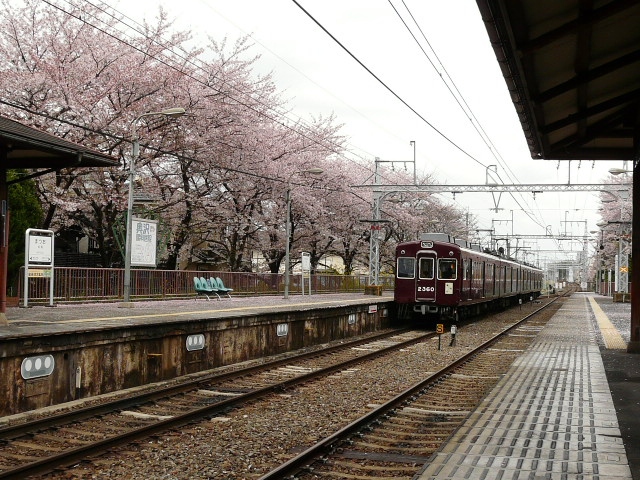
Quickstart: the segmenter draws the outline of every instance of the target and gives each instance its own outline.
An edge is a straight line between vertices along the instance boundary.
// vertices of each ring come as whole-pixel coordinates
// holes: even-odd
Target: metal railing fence
[[[284,293],[284,275],[267,273],[212,271],[184,271],[145,269],[131,269],[131,299],[170,299],[195,297],[193,276],[204,277],[220,277],[226,286],[234,289],[232,295],[278,295]],[[54,267],[54,302],[116,301],[123,298],[124,269],[102,268]],[[341,293],[364,292],[368,279],[368,275],[329,275],[317,274],[311,276],[311,293]],[[45,277],[29,277],[29,302],[49,300],[49,279]],[[290,294],[301,294],[301,274],[291,274]],[[24,267],[21,267],[18,288],[18,300],[22,302],[24,294]],[[393,289],[394,280],[392,276],[379,278],[386,290]],[[305,278],[305,293],[308,292],[308,279]]]

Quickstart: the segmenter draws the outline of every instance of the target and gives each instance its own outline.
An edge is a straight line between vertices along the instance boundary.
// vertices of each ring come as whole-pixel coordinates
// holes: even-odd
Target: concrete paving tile
[[[632,479],[603,363],[589,316],[589,305],[585,296],[573,295],[554,316],[531,347],[517,360],[475,412],[471,413],[464,424],[416,478],[439,480],[457,479],[566,480],[628,480]]]

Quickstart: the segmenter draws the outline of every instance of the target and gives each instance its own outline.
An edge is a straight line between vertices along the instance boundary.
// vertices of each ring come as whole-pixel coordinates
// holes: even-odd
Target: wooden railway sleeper
[[[343,446],[334,449],[334,443],[343,440],[353,434],[354,430],[367,432],[361,425],[370,426],[377,415],[389,412],[391,408],[402,408],[408,405],[407,399],[414,399],[418,396],[416,392],[425,392],[426,395],[430,395],[432,389],[423,384],[417,385],[399,395],[394,399],[374,410],[323,440],[319,441],[311,448],[307,449],[304,453],[293,458],[260,478],[262,480],[280,479],[300,468],[303,464],[308,465],[309,461],[313,462],[313,456],[319,454],[324,455],[345,454]],[[457,367],[468,362],[493,344],[510,329],[496,334],[481,347],[470,352],[457,362]],[[438,426],[437,430],[441,427],[454,428],[459,422],[450,421],[449,415],[443,415],[440,421],[431,423]],[[443,369],[437,373],[438,377],[450,376],[454,366],[452,365]],[[367,436],[362,443],[358,440],[358,444],[365,443],[372,438]],[[539,312],[540,308],[526,317],[529,318]],[[432,383],[436,378],[430,378],[423,381]],[[414,412],[414,416],[418,418],[425,416]],[[350,475],[349,478],[366,478],[364,477]],[[460,402],[459,410],[467,410],[462,408],[463,402]],[[383,448],[378,445],[373,444],[372,448]],[[327,452],[327,445],[331,445],[331,451]],[[424,446],[418,449],[424,453]],[[436,384],[440,384],[443,380],[437,380]],[[514,325],[511,329],[518,328]],[[459,382],[459,386],[465,384]],[[460,418],[459,414],[454,416]],[[406,415],[409,412],[402,412]],[[385,450],[392,450],[391,447]],[[450,390],[446,388],[445,392]],[[443,435],[447,436],[444,431]]]

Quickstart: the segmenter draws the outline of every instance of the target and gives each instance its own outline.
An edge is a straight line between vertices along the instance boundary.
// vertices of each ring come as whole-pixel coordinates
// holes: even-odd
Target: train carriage
[[[542,272],[538,268],[485,252],[468,244],[444,234],[426,234],[418,241],[400,243],[396,249],[396,273],[394,297],[400,319],[418,318],[430,320],[455,322],[460,318],[479,314],[492,308],[503,308],[512,303],[537,297],[542,287]]]

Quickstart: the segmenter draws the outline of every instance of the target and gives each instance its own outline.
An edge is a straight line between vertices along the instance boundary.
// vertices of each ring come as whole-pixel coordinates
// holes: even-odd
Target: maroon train
[[[434,320],[440,322],[455,322],[460,318],[476,315],[494,308],[503,308],[520,300],[526,302],[540,295],[544,276],[540,269],[499,256],[487,253],[445,234],[424,234],[420,240],[402,243],[396,247],[396,272],[394,296],[399,319],[413,319]]]

